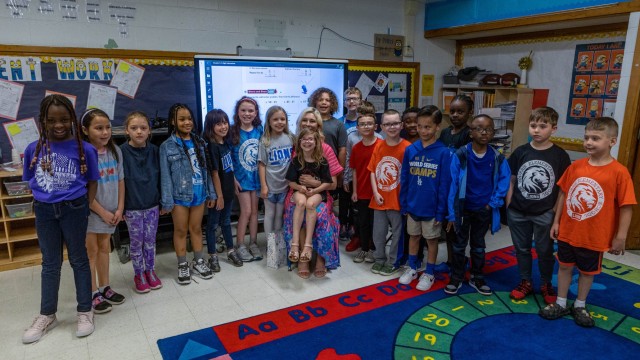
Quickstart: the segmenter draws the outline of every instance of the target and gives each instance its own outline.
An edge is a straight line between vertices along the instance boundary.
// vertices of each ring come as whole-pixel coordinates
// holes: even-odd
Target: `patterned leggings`
[[[156,235],[158,227],[159,207],[144,210],[126,210],[124,216],[128,228],[130,240],[130,255],[135,274],[140,275],[146,270],[150,271],[154,269],[156,244]]]

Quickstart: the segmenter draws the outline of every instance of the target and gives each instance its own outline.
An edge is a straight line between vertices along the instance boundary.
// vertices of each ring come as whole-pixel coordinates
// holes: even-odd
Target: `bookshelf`
[[[486,109],[482,112],[491,114],[495,121],[496,131],[496,138],[506,137],[495,141],[496,143],[503,146],[503,152],[507,155],[517,147],[528,142],[528,122],[534,101],[534,90],[529,88],[522,88],[493,86],[444,85],[441,90],[441,100],[440,107],[444,109],[443,113],[448,124],[449,105],[452,98],[457,95],[466,94],[474,100],[474,115],[479,114],[481,110]],[[501,115],[497,117],[490,113],[501,107]]]

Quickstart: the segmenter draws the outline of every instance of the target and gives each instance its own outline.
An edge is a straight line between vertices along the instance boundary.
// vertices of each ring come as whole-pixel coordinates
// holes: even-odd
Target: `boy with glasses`
[[[380,142],[374,150],[367,169],[371,172],[370,177],[373,195],[369,207],[374,210],[373,238],[375,249],[375,263],[370,270],[374,273],[389,276],[399,270],[398,257],[398,247],[402,232],[402,216],[400,212],[399,194],[400,186],[400,176],[405,149],[411,144],[400,137],[400,131],[402,127],[401,116],[397,110],[388,110],[383,113],[381,125],[385,136],[385,141]],[[389,225],[392,233],[388,258],[385,252],[386,248],[386,242]]]
[[[347,145],[346,166],[344,171],[343,188],[347,194],[351,191],[355,191],[355,184],[352,185],[353,175],[350,165],[350,161],[353,151],[354,146],[362,140],[363,136],[360,127],[356,127],[357,131],[353,132],[348,136]],[[363,101],[357,110],[358,118],[363,114],[374,114],[373,116],[374,122],[372,128],[372,135],[382,140],[382,136],[376,132],[377,128],[374,105],[367,101]],[[361,239],[359,227],[354,227],[355,231],[350,236],[350,240],[344,248],[348,252],[357,251],[360,247]],[[361,222],[356,217],[357,208],[356,204],[352,203],[351,209],[356,208],[351,219],[353,225]],[[364,166],[365,171],[368,164],[368,159]],[[350,198],[354,198],[352,194]]]
[[[487,144],[492,140],[494,132],[494,121],[489,115],[478,115],[472,119],[470,135],[472,142],[458,149],[451,159],[451,182],[448,203],[448,221],[447,230],[455,229],[456,237],[452,246],[453,251],[450,282],[444,289],[445,293],[453,295],[458,293],[464,279],[465,255],[466,246],[470,243],[471,273],[469,285],[482,295],[492,295],[491,289],[484,280],[483,269],[485,261],[485,234],[490,229],[493,234],[500,229],[500,217],[499,210],[502,206],[509,187],[511,174],[509,166],[503,155]]]
[[[354,134],[358,135],[357,127],[358,109],[362,104],[362,93],[357,87],[350,87],[345,90],[344,97],[344,106],[347,110],[347,113],[337,120],[339,120],[344,123],[344,127],[347,135],[347,142],[346,157],[344,174],[342,182],[343,185],[339,192],[340,201],[339,208],[339,218],[341,226],[339,235],[341,240],[351,239],[347,246],[347,251],[351,251],[356,250],[359,246],[359,239],[354,228],[355,217],[351,200],[351,175],[349,167],[349,162],[350,150],[356,142],[349,144],[349,138]]]

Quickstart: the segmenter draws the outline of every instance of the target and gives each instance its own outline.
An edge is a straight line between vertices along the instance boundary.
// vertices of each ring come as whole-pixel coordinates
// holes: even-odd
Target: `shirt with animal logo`
[[[374,150],[367,169],[371,172],[375,174],[377,192],[385,199],[380,206],[373,197],[369,207],[375,210],[400,210],[399,196],[400,188],[400,176],[405,149],[412,144],[403,139],[396,145],[392,146],[388,145],[386,141],[379,142]]]

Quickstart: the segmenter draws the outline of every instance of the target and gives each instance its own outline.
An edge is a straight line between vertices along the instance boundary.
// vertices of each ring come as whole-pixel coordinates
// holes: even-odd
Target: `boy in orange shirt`
[[[398,246],[402,232],[402,216],[400,212],[399,193],[401,168],[405,150],[411,143],[401,138],[400,133],[402,127],[401,116],[397,110],[386,110],[382,117],[381,126],[386,136],[384,142],[379,142],[373,152],[368,168],[371,173],[371,181],[373,196],[369,205],[374,211],[373,235],[372,235],[375,248],[375,263],[370,271],[377,274],[388,276],[399,270],[397,259]],[[385,253],[386,238],[390,224],[392,235],[388,258]]]
[[[584,147],[589,157],[575,161],[565,172],[558,183],[560,191],[556,204],[556,212],[550,236],[558,241],[558,296],[556,302],[540,310],[539,315],[546,319],[553,320],[571,314],[578,325],[591,328],[595,323],[586,307],[586,298],[592,286],[594,275],[601,273],[602,256],[605,251],[615,255],[624,255],[625,244],[632,214],[632,205],[637,204],[634,192],[632,180],[628,170],[611,156],[610,151],[617,141],[618,125],[614,119],[607,117],[601,117],[592,120],[585,126]],[[567,297],[574,265],[579,269],[578,290],[577,298],[570,310],[567,306]]]

